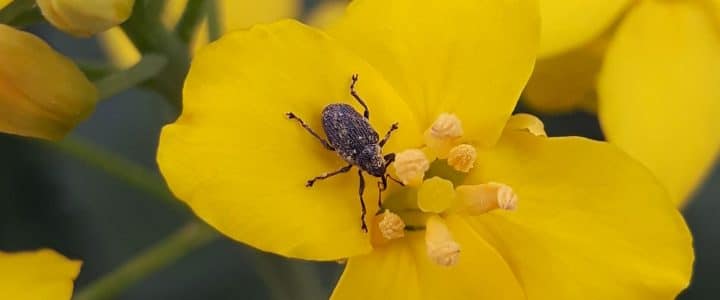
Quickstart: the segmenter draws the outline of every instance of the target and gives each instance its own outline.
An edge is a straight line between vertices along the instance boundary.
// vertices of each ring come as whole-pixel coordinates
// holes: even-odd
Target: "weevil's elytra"
[[[394,160],[395,155],[391,153],[383,156],[382,149],[390,137],[392,132],[398,129],[398,123],[393,124],[381,141],[378,134],[369,122],[370,113],[368,107],[356,91],[355,86],[358,80],[358,75],[354,74],[350,86],[350,95],[359,102],[364,109],[363,115],[359,114],[353,107],[347,104],[335,103],[327,105],[322,111],[322,126],[326,136],[326,140],[316,133],[301,119],[291,112],[286,113],[287,118],[296,120],[303,128],[317,139],[327,149],[335,152],[349,164],[338,170],[315,177],[307,181],[306,186],[311,187],[317,181],[350,171],[353,166],[358,167],[359,183],[359,194],[361,205],[361,228],[367,233],[367,227],[365,221],[366,209],[363,197],[365,184],[363,176],[363,172],[379,178],[378,187],[380,196],[387,187],[387,177],[399,183],[387,173],[387,168]],[[377,201],[380,208],[382,203],[381,195]]]

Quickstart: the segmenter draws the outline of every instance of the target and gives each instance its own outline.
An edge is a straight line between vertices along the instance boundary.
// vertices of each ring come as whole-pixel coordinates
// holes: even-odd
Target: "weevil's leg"
[[[350,92],[353,97],[363,106],[364,110],[364,114],[363,114],[366,119],[369,119],[369,110],[365,102],[359,96],[356,90],[355,91],[355,86],[358,80],[358,74],[353,74],[352,77],[352,81],[350,87]]]
[[[327,149],[331,151],[335,151],[335,149],[324,139],[319,135],[312,130],[304,121],[291,112],[287,112],[285,116],[289,119],[298,121],[301,126],[308,132],[321,142],[322,145]]]
[[[389,178],[401,186],[405,186],[405,184],[401,181],[393,177],[389,174],[386,174],[386,177]]]
[[[307,181],[306,186],[307,187],[312,187],[316,180],[323,180],[339,174],[345,173],[349,171],[352,167],[354,165],[350,164],[336,171],[328,173],[315,177],[312,179]]]
[[[397,130],[399,127],[398,123],[393,123],[383,139],[379,142],[379,146],[382,147],[385,145],[385,144],[389,139],[393,131]]]
[[[363,178],[362,170],[358,169],[359,180],[360,178],[359,185],[359,194],[361,206],[361,228],[364,232],[368,232],[367,226],[365,221],[366,211],[367,213],[366,208],[363,196],[365,185],[364,176]]]
[[[378,183],[377,182],[379,194],[378,197],[378,209],[379,207],[378,213],[382,207],[382,194],[387,188],[387,179],[384,175]]]
[[[395,161],[395,157],[396,157],[395,153],[389,153],[383,157],[385,161],[385,166],[386,168]]]

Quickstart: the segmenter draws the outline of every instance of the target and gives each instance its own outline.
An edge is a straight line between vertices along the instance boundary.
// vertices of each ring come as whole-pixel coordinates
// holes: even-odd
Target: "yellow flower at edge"
[[[11,2],[14,0],[0,0],[0,9],[4,8],[6,6]]]
[[[18,30],[6,25],[0,24],[0,131],[20,135],[55,140],[61,139],[93,111],[98,97],[96,89],[72,61],[58,53],[41,39],[29,33]]]
[[[218,0],[217,2],[220,15],[220,21],[223,31],[227,32],[232,30],[243,29],[255,24],[276,21],[283,18],[294,17],[299,14],[300,6],[300,0],[265,0],[261,1],[247,0]],[[121,28],[115,27],[99,35],[101,45],[112,61],[117,65],[124,68],[131,66],[139,61],[140,55]],[[170,0],[167,4],[162,18],[164,25],[168,28],[173,28],[179,20],[187,4],[187,0]],[[192,42],[191,50],[195,50],[208,43],[207,23],[203,22],[198,28]]]
[[[535,1],[412,0],[354,0],[338,23],[326,32],[289,20],[230,33],[197,52],[184,87],[183,112],[178,120],[162,129],[157,159],[162,172],[174,194],[189,205],[198,216],[227,236],[262,250],[294,258],[330,261],[348,258],[346,268],[333,293],[332,299],[667,299],[675,297],[689,283],[693,258],[690,235],[682,218],[656,180],[641,166],[610,144],[575,137],[547,138],[537,117],[510,115],[531,72],[539,40],[537,7]],[[321,132],[321,111],[330,103],[345,103],[364,111],[349,93],[352,74],[360,75],[356,89],[370,109],[369,121],[382,137],[395,121],[400,124],[382,151],[397,154],[392,174],[410,185],[403,188],[391,182],[379,208],[377,178],[365,174],[368,234],[361,230],[357,169],[305,187],[306,180],[347,165],[285,114],[291,112],[305,120],[314,131]]]
[[[69,34],[81,37],[88,37],[92,35],[106,30],[127,20],[131,13],[135,0],[95,0],[91,1],[83,0],[37,0],[37,4],[46,20],[59,29]]]
[[[53,250],[45,249],[44,250],[10,253],[0,251],[0,296],[4,299],[29,300],[70,300],[73,292],[73,283],[80,270],[81,262],[67,259]]]
[[[673,201],[681,205],[687,201],[716,161],[720,152],[720,123],[716,120],[720,112],[720,18],[718,0],[641,1],[619,0],[572,1],[554,0],[540,0],[543,28],[540,55],[535,71],[525,91],[526,103],[534,109],[547,112],[564,112],[579,108],[597,112],[604,133],[607,139],[647,166],[669,190]]]

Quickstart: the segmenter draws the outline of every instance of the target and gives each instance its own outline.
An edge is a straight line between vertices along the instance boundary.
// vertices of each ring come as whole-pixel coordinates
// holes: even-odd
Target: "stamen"
[[[461,144],[451,149],[448,155],[447,163],[457,171],[466,173],[470,171],[474,166],[475,161],[477,157],[477,153],[476,149],[472,146],[468,144]]]
[[[500,183],[491,182],[486,184],[459,186],[456,190],[458,198],[462,206],[460,209],[472,215],[479,215],[498,208],[506,210],[513,210],[517,209],[518,202],[518,198],[510,186]]]
[[[396,214],[386,209],[382,214],[378,215],[379,219],[378,226],[380,232],[385,239],[390,240],[404,237],[404,232],[405,224],[401,218]]]
[[[422,151],[418,149],[410,149],[397,153],[393,165],[395,169],[395,173],[399,180],[403,182],[403,184],[410,186],[418,186],[422,183],[425,173],[430,168],[430,162]]]
[[[544,125],[542,121],[534,115],[524,113],[520,113],[511,116],[508,121],[505,128],[507,130],[526,130],[532,134],[536,136],[547,136],[547,135],[544,129]]]
[[[455,200],[455,192],[453,184],[451,181],[438,177],[434,177],[427,180],[425,180],[418,190],[417,195],[418,207],[424,212],[437,213],[441,213],[443,212],[452,206]]]
[[[392,240],[404,237],[406,225],[402,218],[398,215],[386,209],[381,213],[374,216],[372,220],[372,227],[370,231],[371,243],[374,247],[380,247],[387,244]]]
[[[438,158],[444,159],[447,158],[449,152],[459,141],[459,140],[463,135],[463,131],[461,122],[458,117],[453,114],[443,113],[438,116],[438,117],[431,127],[425,131],[424,136],[425,144],[436,154]]]
[[[431,260],[441,266],[454,266],[458,261],[460,253],[460,246],[452,237],[448,228],[440,216],[433,216],[427,219],[425,238],[427,253]]]

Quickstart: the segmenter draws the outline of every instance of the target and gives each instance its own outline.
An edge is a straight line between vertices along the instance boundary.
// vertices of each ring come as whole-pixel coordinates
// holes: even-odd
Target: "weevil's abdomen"
[[[322,113],[322,124],[329,143],[344,159],[354,164],[361,151],[369,145],[379,143],[379,137],[377,133],[371,126],[369,122],[349,104],[331,104],[325,107]]]

